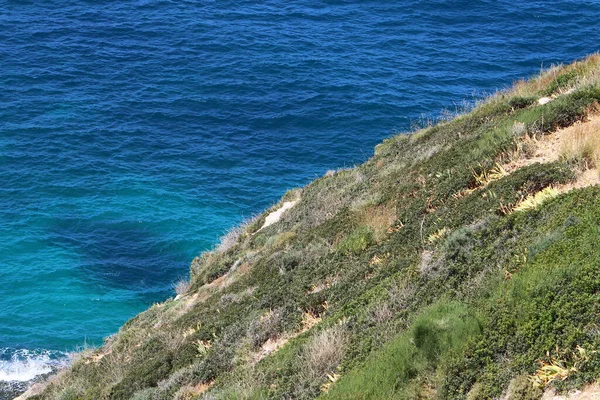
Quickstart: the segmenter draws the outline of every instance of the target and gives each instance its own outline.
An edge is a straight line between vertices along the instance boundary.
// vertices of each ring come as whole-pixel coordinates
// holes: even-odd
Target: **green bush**
[[[538,400],[542,397],[543,393],[542,389],[533,385],[532,384],[528,376],[523,374],[518,376],[511,382],[509,395],[510,400]]]
[[[559,75],[551,82],[543,92],[544,95],[551,95],[557,92],[562,89],[564,89],[575,82],[578,77],[578,70],[572,70],[567,72],[566,72]]]
[[[328,399],[392,399],[417,398],[422,388],[423,380],[438,368],[442,369],[451,359],[461,356],[466,344],[481,335],[482,327],[473,310],[460,303],[449,301],[442,301],[423,311],[415,320],[410,330],[398,336],[382,349],[367,359],[365,365],[344,375],[337,385],[324,397]]]
[[[516,96],[509,99],[508,104],[511,108],[515,109],[519,109],[527,107],[535,103],[537,99],[533,96],[525,97],[520,96]]]

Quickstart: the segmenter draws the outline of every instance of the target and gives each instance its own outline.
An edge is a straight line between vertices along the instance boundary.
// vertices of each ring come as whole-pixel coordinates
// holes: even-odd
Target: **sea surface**
[[[88,345],[98,345],[127,320],[153,303],[174,295],[173,283],[187,276],[190,260],[215,244],[228,228],[273,204],[287,189],[305,184],[331,169],[353,166],[371,156],[373,147],[384,138],[436,118],[444,108],[452,112],[555,63],[568,63],[600,49],[600,3],[596,1],[334,1],[294,0],[146,1],[0,0],[0,378],[6,399],[6,386],[15,387],[68,361],[66,353]]]

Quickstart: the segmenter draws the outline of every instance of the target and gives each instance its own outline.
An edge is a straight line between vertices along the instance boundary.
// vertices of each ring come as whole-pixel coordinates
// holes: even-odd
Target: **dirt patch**
[[[303,316],[302,321],[302,328],[295,332],[285,333],[275,338],[269,338],[261,347],[258,351],[250,355],[250,362],[254,365],[267,356],[283,347],[288,341],[309,330],[316,325],[321,322],[321,317],[315,315],[306,311]]]
[[[263,229],[279,221],[281,218],[284,212],[290,209],[296,205],[301,199],[295,199],[297,200],[284,202],[280,208],[275,211],[270,213],[265,219],[263,226],[257,231],[254,233],[257,233]]]
[[[573,143],[577,141],[582,131],[586,130],[596,132],[600,136],[600,114],[594,114],[589,116],[587,120],[559,130],[553,133],[537,138],[526,137],[522,140],[526,146],[531,149],[526,154],[522,153],[512,159],[503,166],[507,173],[511,173],[521,168],[537,163],[548,163],[559,160]],[[586,169],[577,174],[576,179],[570,183],[556,187],[562,193],[575,189],[600,184],[600,172],[596,166],[592,168]]]
[[[600,386],[596,383],[585,387],[581,390],[579,390],[562,395],[557,395],[553,389],[545,392],[541,400],[596,400],[600,399]]]

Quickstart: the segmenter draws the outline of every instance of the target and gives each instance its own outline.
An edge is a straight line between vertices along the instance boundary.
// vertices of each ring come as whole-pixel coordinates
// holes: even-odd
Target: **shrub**
[[[546,95],[550,95],[560,90],[564,90],[571,85],[577,80],[578,74],[576,70],[572,70],[567,72],[566,72],[559,75],[551,82],[543,92]]]
[[[533,385],[528,376],[523,374],[518,376],[512,380],[509,386],[508,391],[508,398],[511,400],[538,400],[543,396],[543,392],[540,388]]]
[[[537,99],[533,96],[514,96],[508,100],[508,104],[511,108],[516,109],[524,108],[535,103]]]
[[[76,400],[80,398],[81,394],[77,392],[74,388],[70,387],[63,389],[58,398],[58,400]]]
[[[154,400],[155,398],[154,396],[156,392],[156,388],[149,388],[142,390],[135,393],[131,399],[132,400]]]
[[[194,290],[203,285],[211,282],[227,273],[231,268],[239,259],[235,254],[229,253],[206,252],[193,260],[190,268],[191,278],[191,289]]]
[[[574,350],[578,344],[590,352],[590,360],[578,366],[562,353],[554,356],[579,369],[564,381],[551,381],[557,389],[568,389],[597,379],[600,368],[600,319],[597,241],[600,188],[577,189],[530,211],[501,216],[496,214],[501,203],[511,205],[554,184],[570,181],[573,171],[565,162],[528,165],[508,174],[493,165],[519,138],[548,132],[586,118],[594,102],[600,100],[600,90],[575,82],[558,82],[578,89],[541,106],[532,102],[557,75],[548,74],[509,95],[502,93],[465,115],[429,128],[414,136],[391,139],[377,149],[377,155],[360,167],[318,179],[302,190],[302,201],[286,212],[278,224],[251,235],[264,225],[266,212],[245,231],[226,234],[220,250],[210,252],[192,262],[192,290],[198,290],[195,301],[168,301],[132,319],[102,351],[76,363],[59,383],[51,384],[42,398],[56,399],[68,386],[82,399],[149,397],[155,400],[198,398],[310,398],[328,389],[330,398],[410,398],[479,399],[500,398],[513,376],[534,374],[539,357],[556,348]],[[253,349],[282,332],[297,336],[259,361],[251,357]],[[239,271],[228,284],[199,288],[230,271]],[[437,273],[419,273],[419,254],[424,254],[423,265]],[[333,324],[347,317],[344,327]],[[579,152],[589,158],[589,150]]]
[[[460,261],[464,262],[471,258],[471,251],[475,243],[475,239],[473,236],[473,229],[466,227],[462,227],[452,232],[444,243],[443,248],[447,260]]]
[[[458,303],[449,302],[447,303],[441,302],[431,308],[419,316],[412,325],[413,341],[420,353],[424,355],[429,362],[435,364],[441,357],[460,355],[468,339],[481,333],[482,327],[478,320],[474,315],[473,311]]]
[[[540,117],[536,122],[536,127],[542,132],[550,132],[558,128],[562,128],[567,127],[578,121],[582,121],[586,115],[590,107],[600,100],[600,88],[584,88],[576,91],[568,95],[561,96],[552,102],[544,106],[538,108],[543,111]]]
[[[284,248],[290,245],[296,238],[296,233],[293,231],[286,231],[271,237],[266,241],[265,246],[269,247],[272,250],[279,250]]]

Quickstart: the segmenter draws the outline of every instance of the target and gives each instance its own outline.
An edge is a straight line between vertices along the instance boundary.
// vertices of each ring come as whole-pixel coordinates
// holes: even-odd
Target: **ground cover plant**
[[[82,352],[72,366],[30,392],[32,399],[309,399],[428,398],[451,399],[536,399],[549,389],[567,391],[597,381],[600,376],[600,254],[596,249],[600,234],[600,189],[597,185],[600,85],[600,56],[594,55],[574,64],[554,68],[495,95],[464,114],[415,131],[391,137],[376,147],[372,158],[355,168],[330,172],[305,187],[291,190],[274,207],[226,235],[219,246],[192,261],[189,281],[176,284],[177,295],[133,318],[100,348]],[[567,137],[557,149],[546,144],[558,137]]]

